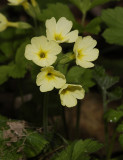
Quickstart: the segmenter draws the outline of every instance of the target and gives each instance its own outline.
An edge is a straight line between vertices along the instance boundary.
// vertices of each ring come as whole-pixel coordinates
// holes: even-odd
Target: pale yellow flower
[[[40,90],[41,92],[45,92],[53,90],[55,88],[59,89],[60,88],[66,83],[66,80],[64,75],[58,71],[54,70],[54,67],[53,66],[49,66],[49,67],[42,68],[41,71],[37,76],[36,82],[37,86],[40,86]]]
[[[4,31],[8,26],[8,21],[6,17],[2,14],[0,12],[0,32]]]
[[[29,44],[26,46],[25,53],[25,57],[29,60],[31,60],[36,64],[42,67],[48,66],[52,65],[56,60],[57,58],[56,54],[57,55],[61,52],[62,48],[54,41],[48,41],[46,37],[45,36],[41,36],[39,37],[35,37],[31,39],[31,44]]]
[[[85,94],[85,92],[81,85],[67,84],[65,84],[60,90],[59,92],[61,101],[61,103],[63,106],[72,107],[76,106],[77,104],[77,99],[83,99]]]
[[[72,25],[72,21],[67,20],[65,17],[61,17],[56,24],[56,20],[53,16],[51,19],[46,20],[46,31],[47,37],[49,40],[53,40],[59,43],[63,43],[64,42],[70,43],[75,42],[78,36],[78,30],[73,30],[75,31],[70,32],[71,29],[73,24]]]
[[[94,64],[90,61],[93,61],[97,59],[99,54],[99,50],[97,48],[93,48],[95,47],[97,43],[96,40],[94,40],[91,36],[87,36],[83,38],[82,37],[78,37],[78,38],[75,43],[73,51],[74,51],[76,59],[76,64],[79,65],[84,68],[90,68],[94,66]]]
[[[8,0],[9,4],[9,5],[13,5],[14,6],[19,5],[28,0]]]

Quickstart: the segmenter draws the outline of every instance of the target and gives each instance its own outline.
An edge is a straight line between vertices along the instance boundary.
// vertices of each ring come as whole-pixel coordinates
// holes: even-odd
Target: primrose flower
[[[75,31],[70,32],[71,29],[73,24],[72,25],[72,21],[67,20],[65,17],[61,17],[56,24],[56,20],[53,16],[51,19],[46,20],[46,32],[48,40],[53,40],[59,43],[61,43],[65,42],[70,43],[75,42],[78,36],[78,30],[73,30]]]
[[[49,66],[51,65],[56,61],[57,57],[56,55],[60,53],[62,49],[55,41],[48,41],[46,37],[45,36],[41,36],[39,37],[35,37],[31,39],[31,44],[29,44],[26,46],[25,53],[25,57],[29,60],[31,60],[36,64],[42,67]]]
[[[37,86],[40,86],[40,90],[41,92],[45,92],[53,90],[55,88],[59,89],[60,88],[66,83],[66,80],[64,75],[58,71],[54,70],[54,67],[53,66],[49,66],[49,67],[42,68],[41,71],[37,76],[36,82]]]
[[[6,17],[2,14],[0,12],[0,32],[4,31],[8,26],[8,21]]]
[[[82,37],[78,37],[78,38],[75,43],[73,51],[74,51],[76,59],[76,64],[79,65],[84,68],[90,68],[94,66],[94,64],[90,61],[93,61],[97,59],[99,54],[99,50],[97,48],[93,48],[95,47],[97,43],[96,40],[94,40],[91,36],[87,36],[83,38]]]
[[[72,107],[76,106],[77,104],[77,99],[83,99],[85,94],[85,92],[81,85],[66,84],[59,90],[61,91],[59,91],[61,102],[61,103],[63,106]]]
[[[10,6],[11,5],[15,5],[13,6],[19,5],[28,0],[8,0]]]

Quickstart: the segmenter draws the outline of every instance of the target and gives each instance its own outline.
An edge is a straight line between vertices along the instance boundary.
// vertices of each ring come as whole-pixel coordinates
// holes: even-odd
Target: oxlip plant
[[[115,83],[120,83],[120,78],[106,72],[108,69],[113,70],[114,63],[110,61],[106,61],[102,54],[113,51],[112,46],[111,49],[106,46],[114,44],[116,45],[115,51],[123,45],[123,25],[120,18],[123,16],[123,7],[117,7],[110,9],[105,9],[101,10],[100,16],[93,18],[87,23],[88,16],[94,8],[110,2],[116,3],[117,0],[83,0],[55,1],[49,2],[49,0],[43,1],[37,0],[8,0],[5,9],[3,3],[3,8],[0,12],[0,64],[0,82],[1,86],[0,93],[7,91],[12,93],[11,108],[9,112],[5,107],[0,110],[4,114],[0,116],[1,123],[0,126],[0,159],[5,160],[26,160],[30,159],[41,160],[113,160],[119,160],[123,158],[123,153],[113,158],[113,152],[115,152],[115,141],[119,146],[123,147],[123,127],[122,120],[123,116],[122,93],[122,88]],[[102,142],[93,137],[85,139],[80,134],[80,120],[82,115],[81,108],[86,96],[90,91],[92,87],[92,93],[96,92],[100,95],[103,109],[103,115],[102,119],[104,128],[104,137]],[[71,110],[74,109],[76,117],[71,117],[71,124],[73,118],[77,119],[74,127],[75,136],[71,139],[67,121],[66,110]],[[76,15],[74,15],[71,6],[79,13],[82,13],[78,21]],[[118,104],[116,108],[109,108],[109,105],[116,100]],[[120,75],[121,65],[115,63]],[[59,115],[61,121],[56,122]],[[117,17],[116,23],[114,23],[115,17]],[[112,123],[115,125],[110,129]],[[63,122],[63,127],[60,126]],[[7,112],[3,112],[5,109]]]

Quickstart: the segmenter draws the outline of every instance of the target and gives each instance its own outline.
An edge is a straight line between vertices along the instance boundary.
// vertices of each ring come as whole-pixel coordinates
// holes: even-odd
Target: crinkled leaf
[[[0,67],[0,85],[7,81],[9,77],[8,78],[9,67],[5,65],[1,66]]]
[[[26,68],[22,65],[20,65],[12,63],[12,64],[9,65],[9,73],[8,73],[10,77],[15,78],[23,78],[26,72]]]
[[[123,111],[123,105],[121,105],[116,109],[119,110]]]
[[[85,69],[81,67],[77,66],[73,66],[68,72],[66,76],[67,82],[70,83],[75,84],[79,84],[83,86],[86,91],[88,91],[88,89],[94,85],[94,83],[92,79],[92,70],[89,69]]]
[[[79,23],[78,25],[72,13],[68,7],[67,5],[61,3],[57,3],[55,4],[48,4],[47,9],[42,10],[41,17],[42,20],[45,21],[48,19],[53,18],[51,17],[55,17],[57,20],[62,17],[66,17],[67,19],[72,21],[74,25],[75,29],[77,27],[78,29],[79,25]]]
[[[123,111],[111,109],[105,114],[105,117],[107,121],[112,123],[113,121],[115,123],[119,121],[123,116]]]
[[[93,19],[86,25],[85,30],[87,32],[94,34],[98,34],[99,33],[101,29],[100,25],[101,21],[101,18],[99,17],[97,17]]]
[[[117,128],[117,132],[123,132],[123,123],[121,124],[119,124]]]
[[[122,96],[123,91],[122,88],[118,87],[116,87],[116,88],[109,92],[107,92],[108,99],[108,103],[112,101],[120,99]]]
[[[65,160],[63,159],[70,160],[81,160],[79,159],[89,160],[90,158],[89,154],[93,152],[95,152],[99,150],[101,147],[102,149],[102,144],[99,143],[95,141],[93,141],[89,139],[85,140],[84,141],[82,140],[77,141],[68,146],[66,149],[61,152],[62,153],[57,154],[56,158],[52,159],[55,160]]]
[[[13,51],[12,42],[10,40],[9,42],[5,42],[1,43],[0,48],[0,50],[4,53],[5,57],[9,58],[9,56],[10,58],[13,53]]]
[[[102,15],[102,19],[106,24],[109,27],[104,31],[103,36],[106,40],[108,43],[112,44],[123,45],[123,19],[122,21],[123,13],[123,8],[121,7],[116,7],[115,9],[111,9],[103,10]]]
[[[84,14],[89,10],[91,5],[91,1],[89,0],[69,0],[78,7],[83,14]]]
[[[66,53],[68,54],[63,54],[59,61],[60,64],[65,64],[73,60],[74,58],[74,54],[71,52]]]
[[[108,76],[105,72],[105,71],[102,67],[98,66],[96,66],[94,72],[94,78],[102,90],[106,89],[104,90],[106,90],[113,86],[115,84],[119,81],[119,77],[114,77]]]
[[[48,141],[46,141],[44,137],[39,134],[35,132],[31,133],[29,133],[26,138],[24,150],[25,155],[28,157],[33,157],[39,154],[44,148],[48,143]]]
[[[11,148],[8,149],[4,149],[4,152],[0,155],[0,159],[3,160],[17,160],[22,159],[22,155],[19,154],[15,152],[10,151],[14,149],[13,148],[9,149]]]
[[[10,66],[10,69],[9,76],[13,78],[20,78],[24,77],[25,73],[26,73],[26,69],[27,63],[28,62],[24,56],[25,48],[25,46],[28,44],[28,40],[26,41],[25,42],[21,44],[16,53],[15,59],[15,63],[12,63],[8,66]]]
[[[117,0],[93,0],[91,4],[91,7],[89,8],[93,8],[99,5],[101,5],[108,2],[115,1],[119,1]]]
[[[29,62],[29,69],[31,73],[32,80],[36,81],[37,74],[40,72],[41,67],[37,65],[36,66],[33,62]]]
[[[66,74],[68,70],[69,64],[58,64],[56,68],[56,69],[65,75],[66,75]]]
[[[98,141],[94,141],[90,139],[85,139],[87,140],[83,140],[85,141],[83,142],[86,150],[84,151],[88,153],[89,153],[89,154],[97,151],[103,147],[103,144],[99,143]],[[84,147],[83,146],[83,148],[84,148]]]
[[[0,39],[2,39],[9,40],[13,38],[15,31],[15,29],[11,28],[7,28],[5,31],[1,32],[0,33]]]
[[[119,142],[122,148],[123,148],[123,135],[122,133],[119,137]]]

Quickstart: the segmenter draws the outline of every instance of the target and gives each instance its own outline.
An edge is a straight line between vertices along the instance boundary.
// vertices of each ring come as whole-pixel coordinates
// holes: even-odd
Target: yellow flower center
[[[54,75],[50,72],[48,72],[46,76],[47,79],[49,80],[54,79]]]
[[[56,41],[62,41],[63,40],[63,36],[60,34],[55,34],[54,37]]]
[[[38,54],[41,59],[46,58],[46,56],[47,52],[45,51],[40,50],[38,53]]]
[[[78,53],[77,58],[79,59],[83,59],[81,58],[85,55],[82,53],[82,49],[77,51],[79,52]]]

